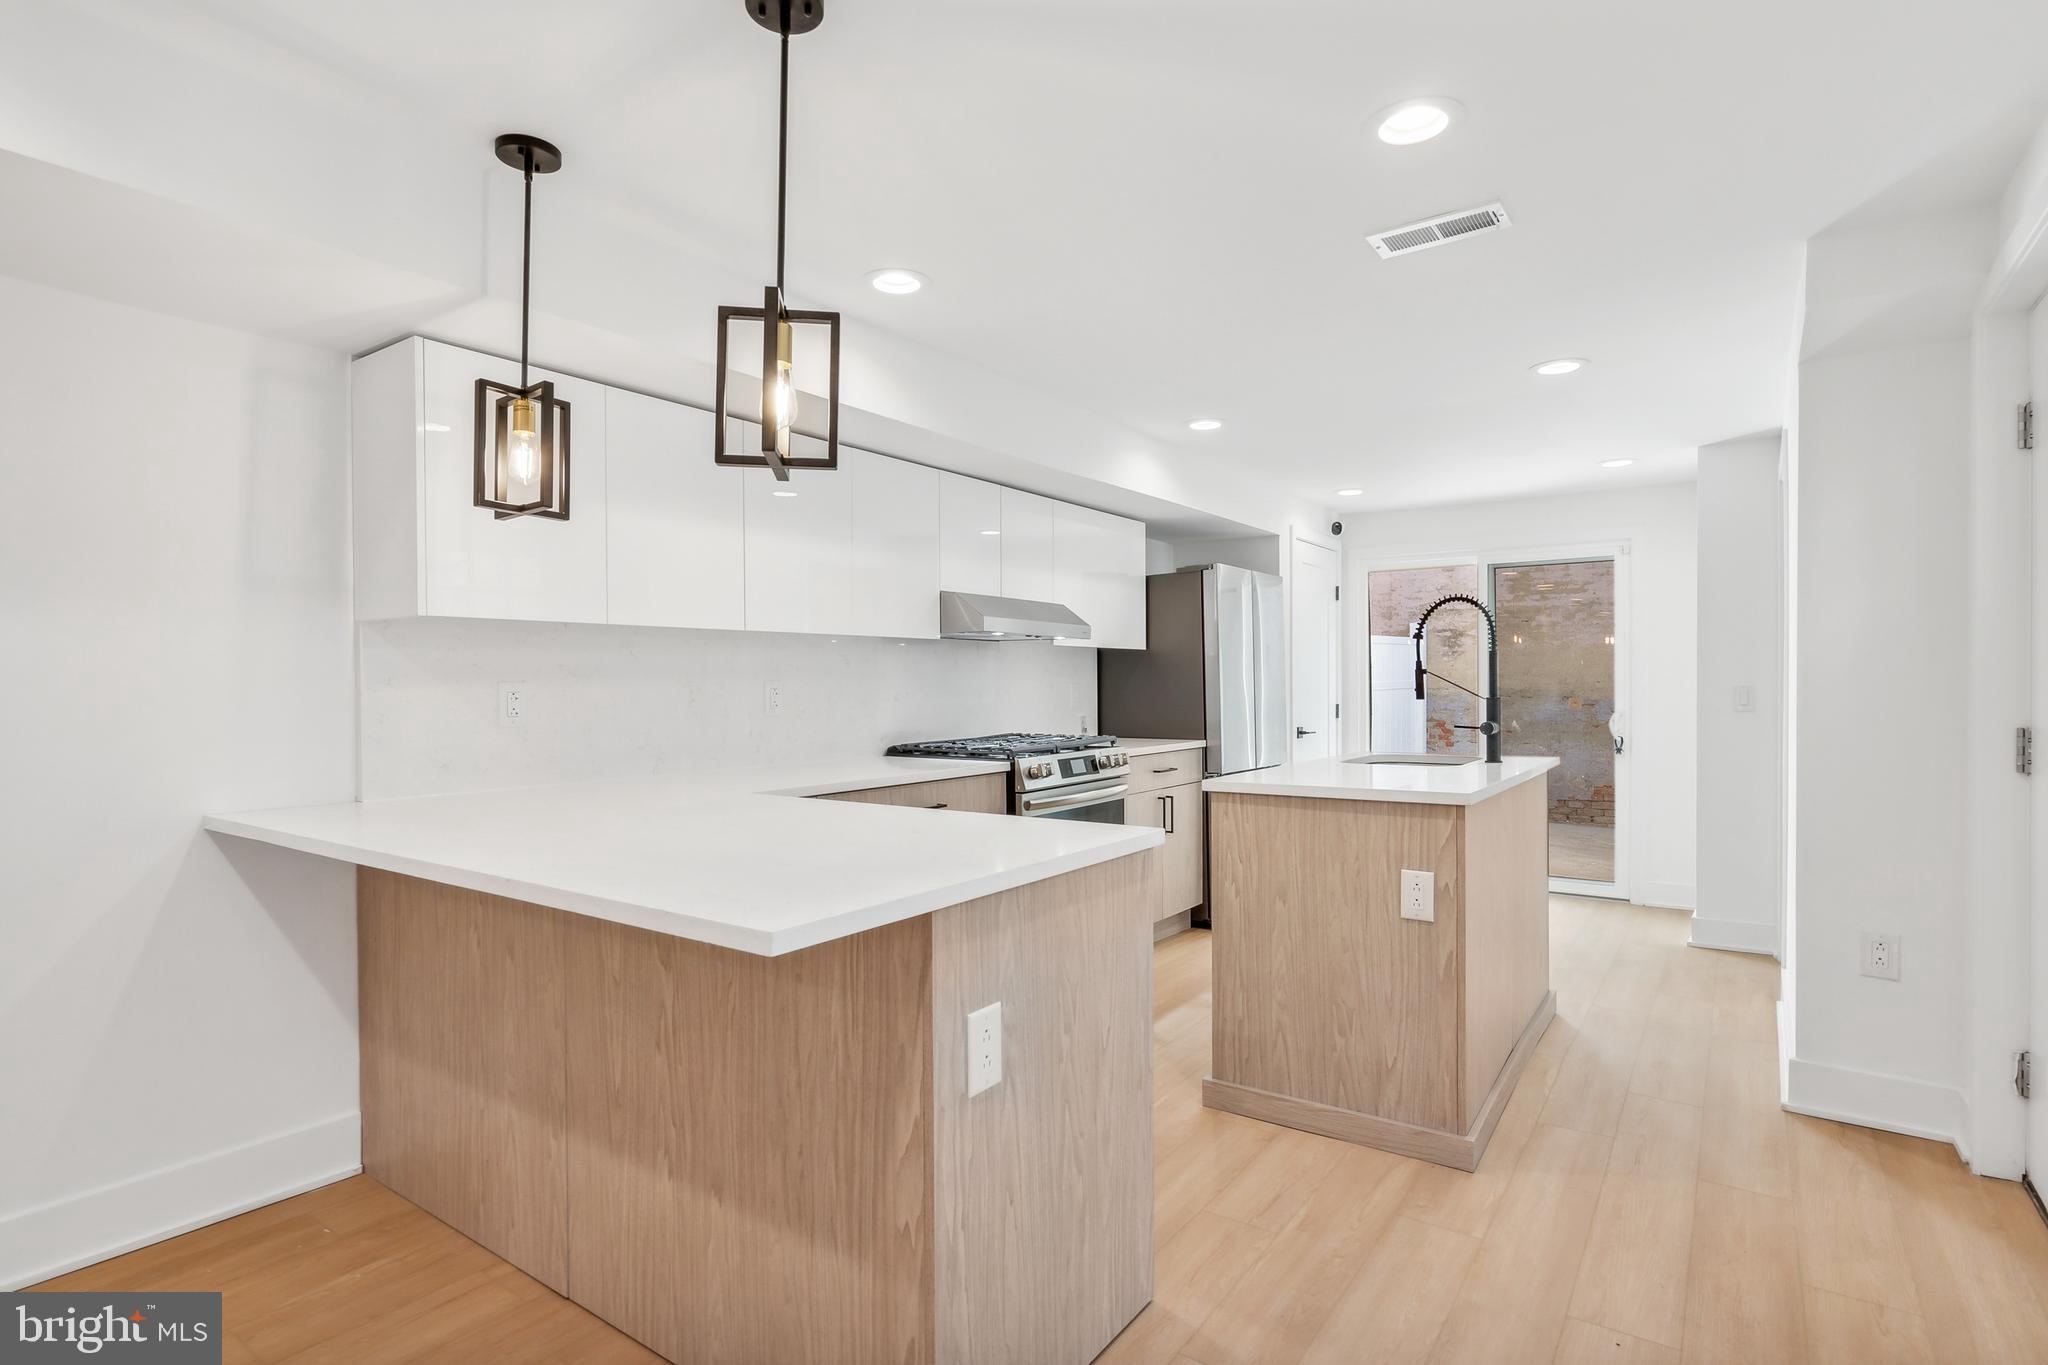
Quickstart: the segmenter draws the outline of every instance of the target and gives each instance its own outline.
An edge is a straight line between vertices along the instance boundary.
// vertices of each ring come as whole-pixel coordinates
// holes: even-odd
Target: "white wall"
[[[1782,530],[1781,435],[1775,431],[1701,447],[1698,466],[1698,898],[1691,939],[1697,945],[1776,954],[1779,949],[1782,804]],[[1738,711],[1737,688],[1746,689],[1750,709]]]
[[[0,811],[0,1039],[0,1285],[13,1286],[349,1172],[358,1164],[353,877],[344,867],[201,833],[202,811],[348,798],[353,785],[344,358],[0,278],[0,408],[7,415],[0,464],[10,506],[0,544],[0,713],[8,717]]]
[[[1963,1129],[1964,966],[1968,937],[1964,827],[1968,694],[1961,667],[1968,653],[1970,399],[1970,343],[1962,339],[1810,358],[1799,366],[1797,548],[1796,914],[1793,919],[1798,980],[1787,1068],[1787,1103],[1795,1108],[1927,1135],[1954,1137]],[[1860,936],[1870,930],[1902,938],[1900,981],[1860,976]]]
[[[917,641],[457,620],[370,622],[361,628],[362,797],[368,799],[817,756],[875,755],[894,742],[1022,730],[1072,731],[1095,724],[1095,651],[1034,642]],[[497,723],[497,686],[518,681],[526,687],[527,717],[517,728]],[[766,715],[764,689],[771,680],[782,687],[782,712]]]
[[[1629,745],[1633,757],[1624,799],[1629,810],[1631,898],[1646,903],[1691,909],[1696,895],[1696,502],[1693,484],[1678,484],[1619,491],[1485,502],[1344,516],[1345,696],[1348,748],[1361,748],[1368,682],[1362,656],[1366,564],[1375,560],[1439,554],[1502,554],[1594,543],[1625,542],[1630,546]]]

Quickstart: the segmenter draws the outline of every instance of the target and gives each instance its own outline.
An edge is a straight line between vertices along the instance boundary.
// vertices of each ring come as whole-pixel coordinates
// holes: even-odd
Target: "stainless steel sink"
[[[1418,766],[1459,766],[1480,761],[1478,755],[1438,754],[1371,754],[1343,760],[1348,763],[1379,765]]]

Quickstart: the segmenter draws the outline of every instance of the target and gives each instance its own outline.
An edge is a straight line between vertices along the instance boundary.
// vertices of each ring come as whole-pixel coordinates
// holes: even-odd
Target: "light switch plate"
[[[1755,709],[1755,690],[1753,685],[1741,684],[1734,687],[1733,708],[1736,713],[1752,713]]]
[[[967,1094],[972,1097],[997,1085],[1002,1080],[1002,1031],[1001,1002],[994,1002],[967,1015]]]
[[[1401,918],[1434,923],[1434,872],[1404,869],[1401,873]]]

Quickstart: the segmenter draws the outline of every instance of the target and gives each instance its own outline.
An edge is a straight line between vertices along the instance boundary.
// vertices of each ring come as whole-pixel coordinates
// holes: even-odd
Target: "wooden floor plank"
[[[1787,1115],[1793,1160],[1801,1260],[1806,1284],[1843,1296],[1917,1315],[1920,1307],[1895,1216],[1875,1134],[1869,1130],[1798,1115]]]
[[[1607,1136],[1540,1124],[1529,1142],[1452,1309],[1431,1359],[1437,1365],[1545,1365],[1552,1357],[1561,1332],[1599,1196],[1612,1141]]]
[[[1829,1365],[1935,1365],[1947,1356],[1937,1356],[1929,1340],[1921,1317],[1839,1295],[1808,1285],[1805,1292],[1805,1319],[1811,1360]]]
[[[1388,1227],[1302,1357],[1301,1365],[1354,1365],[1364,1358],[1381,1365],[1423,1365],[1430,1355],[1480,1243],[1476,1238],[1399,1216]]]
[[[1805,1360],[1805,1339],[1796,1226],[1790,1200],[1702,1181],[1697,1190],[1682,1360],[1688,1365],[1748,1365]]]
[[[1556,1365],[1678,1365],[1680,1353],[1669,1347],[1577,1319],[1568,1319],[1553,1359]]]
[[[1692,1106],[1632,1093],[1623,1111],[1570,1308],[1571,1317],[1674,1348],[1682,1343],[1702,1115]]]
[[[1701,1180],[1781,1198],[1790,1197],[1793,1187],[1786,1116],[1779,1103],[1777,1089],[1777,1052],[1775,1044],[1715,1036],[1709,1047],[1701,1152]]]

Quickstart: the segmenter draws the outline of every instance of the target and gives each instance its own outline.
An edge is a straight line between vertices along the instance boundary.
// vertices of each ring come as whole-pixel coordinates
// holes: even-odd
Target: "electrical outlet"
[[[1434,922],[1434,872],[1403,869],[1401,875],[1401,918],[1429,922]]]
[[[500,724],[507,727],[522,725],[525,718],[527,706],[527,689],[524,683],[501,682],[498,686],[498,713]]]
[[[967,1094],[972,1097],[997,1085],[1002,1080],[1002,1035],[1001,1002],[995,1002],[970,1013],[967,1017],[968,1064],[967,1069]]]
[[[783,686],[778,682],[770,682],[765,685],[764,696],[764,715],[775,716],[781,714],[783,702]]]
[[[1897,935],[1878,933],[1865,933],[1862,937],[1861,974],[1867,977],[1895,981],[1900,980],[1901,939]]]

